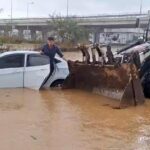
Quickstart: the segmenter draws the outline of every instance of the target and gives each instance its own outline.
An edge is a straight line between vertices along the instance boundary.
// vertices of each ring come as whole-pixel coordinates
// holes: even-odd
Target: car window
[[[30,54],[32,55],[28,55],[27,62],[27,67],[36,66],[41,66],[45,65],[50,64],[50,62],[49,57],[45,56],[46,55],[34,54]]]
[[[0,69],[11,68],[17,68],[24,67],[24,54],[14,54],[10,55],[4,56],[0,58]]]

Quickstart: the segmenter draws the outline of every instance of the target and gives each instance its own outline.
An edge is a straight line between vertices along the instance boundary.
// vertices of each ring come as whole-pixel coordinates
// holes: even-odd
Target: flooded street
[[[133,107],[120,110],[118,109],[113,109],[110,104],[114,104],[114,101],[98,95],[78,90],[49,90],[37,91],[25,89],[4,89],[0,91],[0,150],[150,150],[150,101],[147,100],[143,106]],[[65,53],[65,56],[72,59],[81,58],[81,53]]]
[[[122,149],[131,150],[150,150],[150,103],[148,100],[145,105],[134,108],[129,108],[121,110],[114,109],[106,105],[104,105],[111,101],[103,97],[93,94],[81,91],[75,90],[59,91],[61,90],[53,90],[41,91],[41,92],[23,89],[0,90],[1,99],[0,104],[0,149],[5,150],[50,150],[102,150],[118,150]]]

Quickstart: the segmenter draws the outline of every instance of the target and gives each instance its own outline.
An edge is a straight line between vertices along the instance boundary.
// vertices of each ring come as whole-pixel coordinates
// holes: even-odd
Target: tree
[[[77,21],[73,20],[75,19],[61,17],[59,16],[53,17],[55,16],[51,16],[51,21],[49,21],[49,24],[51,28],[54,32],[53,32],[55,37],[56,35],[57,39],[58,39],[62,42],[69,42],[74,43],[86,41],[88,40],[89,33],[88,30],[83,27],[79,26],[78,27]]]

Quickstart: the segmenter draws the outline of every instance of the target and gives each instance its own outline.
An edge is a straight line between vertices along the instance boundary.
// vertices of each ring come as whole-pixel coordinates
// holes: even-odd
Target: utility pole
[[[140,0],[140,15],[142,15],[143,4],[143,0]],[[141,36],[141,19],[139,17],[139,36]]]
[[[28,26],[29,16],[29,6],[34,4],[34,2],[28,2],[27,5],[27,30],[29,30],[29,24]]]
[[[67,19],[69,16],[69,0],[67,0]]]
[[[140,7],[140,14],[142,14],[143,4],[143,0],[141,0]]]
[[[13,32],[13,0],[11,0],[11,32]]]

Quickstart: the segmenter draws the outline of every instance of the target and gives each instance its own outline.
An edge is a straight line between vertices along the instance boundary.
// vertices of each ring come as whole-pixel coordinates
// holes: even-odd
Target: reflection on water
[[[131,150],[150,150],[150,103],[148,100],[145,105],[134,108],[130,108],[119,110],[113,109],[105,104],[112,101],[106,98],[93,94],[77,90],[69,90],[65,91],[57,90],[35,91],[23,89],[0,90],[0,134],[0,149],[5,150],[50,150],[109,150],[118,150],[122,149]]]

